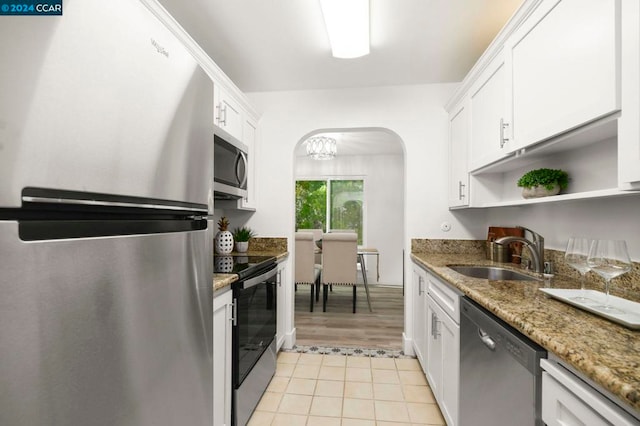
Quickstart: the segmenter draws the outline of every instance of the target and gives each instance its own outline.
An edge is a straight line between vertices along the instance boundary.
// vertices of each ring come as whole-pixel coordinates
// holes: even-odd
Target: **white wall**
[[[410,241],[411,237],[461,239],[476,238],[486,233],[486,211],[476,210],[453,214],[447,208],[447,133],[447,114],[443,107],[458,84],[405,86],[328,90],[250,93],[248,97],[261,115],[258,131],[258,143],[256,148],[257,206],[258,212],[250,218],[248,224],[262,236],[286,236],[291,244],[295,226],[294,191],[294,149],[297,143],[310,132],[319,129],[384,128],[396,133],[403,142],[405,149],[405,199],[404,218],[405,284],[410,294]],[[293,287],[288,285],[285,306],[288,335],[284,345],[291,345],[295,338],[293,319]],[[405,349],[409,349],[406,336],[411,336],[411,301],[405,301]],[[445,221],[451,224],[451,232],[440,231],[440,224]],[[293,268],[289,268],[290,282]]]
[[[295,170],[297,178],[323,177],[362,178],[365,182],[365,225],[363,246],[377,248],[379,252],[379,266],[380,278],[378,282],[383,284],[402,285],[403,269],[402,251],[404,247],[404,199],[404,160],[402,155],[339,156],[330,161],[319,161],[304,157],[295,158]],[[366,256],[368,282],[376,283],[376,272],[375,257]],[[390,143],[401,143],[398,141],[390,140]]]
[[[395,132],[404,143],[406,152],[405,176],[407,176],[405,190],[405,250],[410,250],[410,237],[439,238],[473,238],[485,227],[484,220],[476,221],[473,217],[484,218],[484,212],[474,212],[470,214],[454,215],[447,208],[447,115],[443,107],[458,84],[428,85],[331,90],[252,93],[247,95],[261,115],[258,132],[257,169],[258,212],[248,222],[263,236],[292,236],[294,231],[294,147],[305,135],[317,129],[384,128]],[[443,220],[452,223],[452,230],[446,234],[439,229]],[[460,223],[459,216],[466,220]]]
[[[249,218],[249,224],[263,236],[287,236],[291,243],[295,224],[294,197],[294,148],[303,137],[314,130],[376,127],[389,129],[399,136],[405,147],[405,221],[404,237],[406,294],[411,294],[411,271],[409,258],[410,238],[485,239],[488,225],[504,226],[522,225],[539,232],[545,237],[547,248],[562,250],[569,235],[580,234],[595,237],[602,236],[627,239],[632,259],[640,261],[640,197],[577,201],[560,204],[547,204],[521,207],[449,211],[447,201],[447,115],[443,108],[457,84],[430,85],[314,91],[255,93],[248,95],[262,116],[258,128],[257,169],[258,212]],[[413,331],[408,320],[412,314],[410,301],[405,301],[405,350],[410,350],[408,343]],[[293,309],[293,294],[289,293],[286,309],[293,340],[295,338],[292,315]],[[453,225],[450,232],[440,231],[440,224],[445,221]]]

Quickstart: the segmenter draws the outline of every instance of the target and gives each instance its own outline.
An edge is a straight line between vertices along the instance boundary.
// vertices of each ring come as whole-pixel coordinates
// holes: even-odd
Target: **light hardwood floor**
[[[301,346],[354,347],[376,349],[401,350],[404,315],[404,304],[401,286],[370,286],[371,301],[373,312],[369,312],[363,286],[358,286],[356,314],[352,314],[352,286],[334,286],[333,291],[328,293],[327,312],[322,312],[322,290],[319,301],[315,304],[313,313],[309,312],[309,286],[299,285],[295,298],[295,309],[296,345]]]

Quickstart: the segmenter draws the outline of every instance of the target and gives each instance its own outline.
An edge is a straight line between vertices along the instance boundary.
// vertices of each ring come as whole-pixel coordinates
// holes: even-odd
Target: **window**
[[[326,179],[324,180],[296,180],[296,229],[321,229],[325,232],[335,229],[354,229],[358,235],[358,244],[363,244],[364,180]]]

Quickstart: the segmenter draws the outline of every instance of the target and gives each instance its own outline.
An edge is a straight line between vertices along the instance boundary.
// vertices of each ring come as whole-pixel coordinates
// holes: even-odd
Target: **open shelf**
[[[604,189],[589,191],[575,193],[563,194],[552,196],[537,198],[508,200],[496,202],[489,202],[480,204],[472,207],[478,208],[505,207],[549,203],[601,198],[640,195],[640,191],[624,191],[617,188],[612,188],[608,189]]]

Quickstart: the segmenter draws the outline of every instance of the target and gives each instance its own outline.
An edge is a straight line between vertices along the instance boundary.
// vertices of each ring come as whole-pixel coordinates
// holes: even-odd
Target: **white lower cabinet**
[[[442,282],[426,270],[414,263],[413,274],[412,314],[413,334],[413,344],[416,355],[423,369],[444,418],[448,426],[458,425],[459,385],[460,329],[459,323],[460,315],[460,293],[452,287]]]
[[[639,421],[633,418],[596,390],[560,365],[549,360],[541,360],[541,365],[543,369],[542,384],[542,419],[549,426],[629,426],[638,425]]]
[[[426,328],[427,324],[426,311],[427,274],[425,270],[415,265],[413,271],[413,293],[412,302],[413,346],[415,354],[423,369],[426,373],[425,365],[427,350]]]
[[[233,306],[232,291],[229,290],[222,294],[214,297],[213,304],[213,426],[231,426],[231,414],[232,404],[231,400],[232,392],[232,364],[231,360],[232,354],[232,332]]]
[[[427,372],[427,378],[437,401],[443,416],[449,426],[458,425],[459,376],[459,351],[460,327],[431,297],[427,295]]]
[[[286,320],[286,314],[287,310],[286,301],[287,295],[285,290],[287,287],[287,259],[278,264],[277,281],[277,294],[276,299],[277,313],[276,322],[277,320],[276,345],[278,352],[284,343],[287,331]]]

